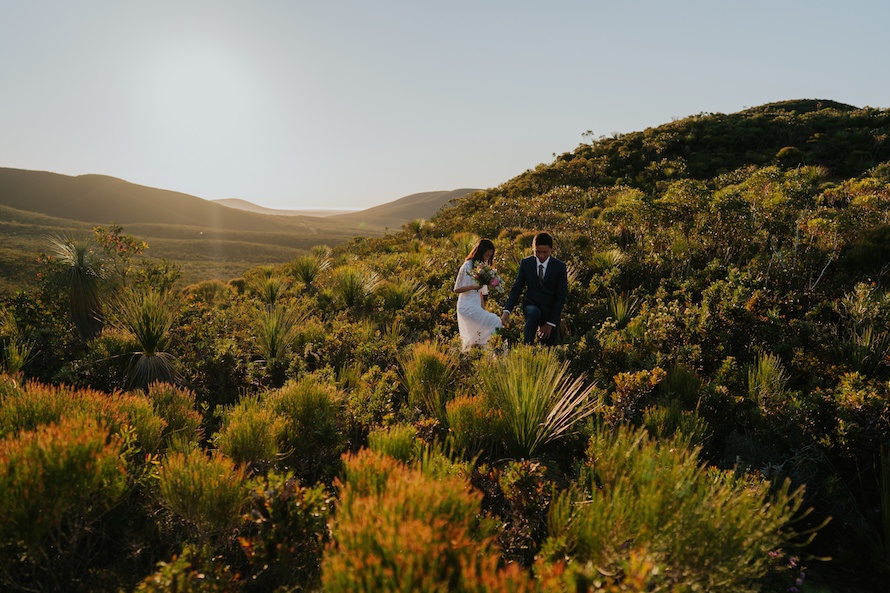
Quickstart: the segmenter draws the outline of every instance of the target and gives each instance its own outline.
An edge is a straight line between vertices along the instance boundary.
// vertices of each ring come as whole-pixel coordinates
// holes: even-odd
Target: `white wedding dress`
[[[458,328],[462,341],[462,350],[466,351],[475,345],[486,346],[490,337],[502,326],[499,316],[483,308],[479,289],[459,293],[457,303],[457,316]],[[454,285],[455,289],[466,286],[477,286],[472,276],[474,262],[470,259],[462,265],[459,271]]]

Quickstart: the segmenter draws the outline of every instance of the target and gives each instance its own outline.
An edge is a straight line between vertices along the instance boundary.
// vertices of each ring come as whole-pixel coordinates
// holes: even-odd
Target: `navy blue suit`
[[[538,326],[549,322],[554,326],[546,343],[550,345],[558,343],[561,314],[568,295],[567,269],[565,263],[551,256],[547,264],[545,276],[541,282],[538,278],[538,259],[533,255],[521,260],[516,279],[512,287],[504,308],[512,312],[524,290],[523,309],[525,316],[524,341],[528,345],[534,342]]]

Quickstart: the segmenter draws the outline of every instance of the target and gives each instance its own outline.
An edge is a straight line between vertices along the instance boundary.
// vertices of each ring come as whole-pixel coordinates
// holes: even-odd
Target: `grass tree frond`
[[[785,392],[789,377],[779,356],[771,353],[760,353],[754,363],[748,370],[748,392],[751,399],[761,405],[766,405],[771,402],[781,401],[781,398]]]
[[[586,383],[584,377],[573,377],[568,374],[568,364],[560,362],[553,350],[530,347],[513,348],[506,357],[480,363],[477,370],[483,390],[492,399],[492,403],[503,415],[507,444],[516,457],[531,458],[538,454],[549,444],[571,433],[580,421],[594,413],[600,405],[596,385]]]
[[[276,305],[269,308],[264,308],[260,310],[256,318],[255,326],[258,346],[261,354],[268,362],[278,361],[287,355],[292,347],[300,324],[305,320],[306,315],[298,310],[280,305]]]
[[[641,302],[639,297],[626,294],[620,294],[610,289],[607,301],[607,309],[608,313],[615,321],[620,326],[625,325],[635,314]]]

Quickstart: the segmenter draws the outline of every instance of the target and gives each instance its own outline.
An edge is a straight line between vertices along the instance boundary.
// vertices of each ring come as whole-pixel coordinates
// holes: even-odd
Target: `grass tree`
[[[176,319],[176,312],[173,300],[168,293],[147,289],[125,291],[114,301],[110,318],[111,325],[131,339],[138,349],[134,351],[128,373],[129,386],[144,389],[155,382],[175,383],[177,379],[174,357],[166,351],[170,338],[170,331]]]
[[[334,271],[332,279],[332,293],[336,301],[342,306],[348,309],[355,310],[362,309],[367,303],[378,281],[376,274],[364,270],[354,265],[346,265],[338,268]]]
[[[298,281],[302,282],[305,287],[309,288],[313,287],[316,280],[325,268],[323,261],[316,257],[311,255],[304,255],[296,258],[289,266],[291,271]]]
[[[32,358],[33,346],[26,338],[12,312],[8,309],[0,307],[0,369],[11,375],[19,373],[27,362]]]
[[[422,342],[414,345],[400,359],[402,381],[408,392],[408,401],[413,407],[420,408],[427,414],[443,423],[446,422],[446,408],[451,392],[457,364],[455,359],[434,343]]]
[[[68,292],[69,300],[69,316],[82,340],[88,340],[98,335],[103,325],[100,292],[100,282],[103,272],[101,257],[94,251],[90,242],[69,237],[54,236],[50,239],[51,251],[56,267],[54,276]]]
[[[299,327],[305,321],[306,315],[294,309],[280,304],[275,304],[261,308],[256,316],[255,329],[259,352],[266,362],[266,368],[274,386],[279,387],[283,384],[288,363],[288,357],[292,350]]]
[[[568,363],[559,362],[554,349],[523,346],[512,349],[506,356],[493,360],[481,359],[476,366],[480,384],[494,408],[499,410],[503,416],[504,438],[508,451],[516,458],[532,458],[540,454],[547,445],[572,433],[579,422],[594,413],[600,406],[600,399],[596,385],[586,382],[584,376],[572,377],[568,372]]]

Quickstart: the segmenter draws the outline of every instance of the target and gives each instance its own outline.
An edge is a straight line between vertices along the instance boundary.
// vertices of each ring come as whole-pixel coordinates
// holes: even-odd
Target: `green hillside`
[[[164,274],[131,274],[128,248],[72,251],[36,265],[42,278],[32,290],[0,299],[0,509],[0,589],[101,591],[222,590],[233,592],[280,591],[678,592],[683,591],[874,593],[885,591],[890,560],[890,110],[798,99],[728,114],[699,114],[639,132],[595,139],[499,185],[458,199],[425,224],[309,250],[278,264],[253,267],[231,282],[205,281],[167,293]],[[523,345],[521,308],[485,347],[462,351],[453,288],[460,265],[482,236],[494,241],[494,263],[509,288],[537,232],[551,232],[557,257],[567,263],[569,291],[557,346]],[[200,259],[287,246],[287,231],[270,228],[262,244],[249,228],[227,228],[225,244],[206,226],[166,221],[124,229],[137,236],[153,234],[152,250]],[[6,208],[4,232],[36,242],[32,228],[57,228],[65,221]],[[483,304],[499,314],[507,298],[494,287]]]

